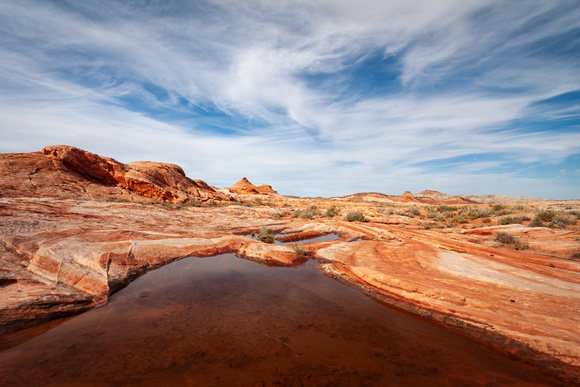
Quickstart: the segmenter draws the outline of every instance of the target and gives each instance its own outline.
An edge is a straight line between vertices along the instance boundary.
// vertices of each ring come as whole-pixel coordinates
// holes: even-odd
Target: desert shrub
[[[506,216],[498,220],[498,224],[502,225],[515,224],[521,224],[525,221],[529,221],[531,219],[530,218],[523,216]]]
[[[580,252],[576,253],[575,253],[570,256],[570,259],[573,260],[580,260]]]
[[[276,220],[280,219],[285,216],[291,215],[292,214],[288,211],[284,211],[275,214],[271,216],[271,218]]]
[[[266,243],[274,243],[275,234],[274,230],[264,225],[260,227],[260,230],[258,236],[258,240],[259,240]]]
[[[556,214],[553,210],[538,210],[536,214],[535,219],[537,219],[542,222],[551,222]]]
[[[129,200],[124,198],[116,197],[110,197],[105,200],[108,202],[113,202],[126,203],[131,201]],[[64,199],[66,199],[66,197],[61,197]]]
[[[309,254],[306,250],[302,245],[291,245],[291,247],[298,256],[308,256]]]
[[[437,206],[437,211],[441,213],[450,211],[452,212],[458,210],[458,207],[451,206],[443,204],[444,205],[441,205]]]
[[[470,222],[461,215],[459,215],[457,216],[451,220],[452,223],[455,222],[462,224],[468,223]]]
[[[445,217],[441,214],[436,212],[428,212],[427,215],[427,217],[436,221],[441,221],[439,222],[445,221]]]
[[[439,224],[434,222],[428,221],[426,222],[424,222],[424,229],[427,230],[434,228],[444,228],[445,226]]]
[[[293,213],[292,217],[295,218],[302,218],[311,219],[316,216],[322,216],[322,211],[318,210],[316,206],[310,206],[305,210],[298,210]]]
[[[407,210],[408,212],[414,216],[420,215],[421,212],[420,212],[419,208],[418,208],[414,206]]]
[[[482,218],[486,218],[490,216],[492,211],[488,208],[470,208],[466,216],[473,220],[475,219]]]
[[[517,237],[512,235],[505,232],[498,232],[495,236],[495,240],[503,244],[504,245],[513,245],[516,249],[521,250],[528,249],[529,245],[524,241],[522,241],[518,238]]]
[[[489,218],[486,218],[482,219],[482,222],[485,223],[490,223],[491,221],[491,219]]]
[[[575,225],[577,222],[577,220],[573,218],[575,217],[569,216],[561,212],[559,212],[553,217],[552,221],[562,227],[563,227],[567,225]]]
[[[198,201],[187,201],[183,203],[182,203],[177,206],[178,208],[197,207],[201,207],[202,205],[202,203]]]
[[[537,217],[535,217],[533,221],[530,223],[530,227],[543,227],[545,226],[543,222]]]
[[[510,208],[503,204],[496,204],[492,206],[491,211],[491,215],[494,216],[501,216],[509,214],[512,212]]]
[[[336,206],[334,204],[325,211],[325,216],[330,218],[335,216],[339,214],[340,212]]]
[[[353,212],[348,212],[347,216],[346,216],[345,220],[351,222],[353,221],[366,222],[367,220],[363,212],[364,211],[358,210]]]
[[[310,212],[301,210],[297,210],[293,213],[292,217],[295,218],[299,218],[312,219],[313,217],[313,216]]]

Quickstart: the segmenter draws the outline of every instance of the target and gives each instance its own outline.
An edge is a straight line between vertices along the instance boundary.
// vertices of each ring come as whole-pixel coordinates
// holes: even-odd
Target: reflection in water
[[[424,385],[552,385],[558,383],[529,366],[506,358],[470,340],[441,328],[390,311],[350,288],[320,274],[315,263],[309,261],[303,268],[273,268],[227,255],[209,258],[189,258],[168,265],[142,277],[114,296],[108,304],[72,319],[36,338],[0,354],[0,372],[6,385],[77,385],[87,384],[110,385],[144,384],[151,385],[281,385],[296,386],[343,385],[347,386]]]

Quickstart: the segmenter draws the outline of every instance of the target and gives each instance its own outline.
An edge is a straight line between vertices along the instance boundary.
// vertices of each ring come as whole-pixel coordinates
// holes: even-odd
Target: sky
[[[67,144],[126,163],[139,160],[170,162],[182,166],[188,177],[222,188],[246,177],[256,185],[269,184],[281,194],[330,197],[362,192],[377,192],[396,195],[428,189],[459,195],[520,195],[559,199],[580,199],[580,2],[576,0],[376,0],[262,0],[56,1],[0,0],[0,152],[36,152],[46,145]]]

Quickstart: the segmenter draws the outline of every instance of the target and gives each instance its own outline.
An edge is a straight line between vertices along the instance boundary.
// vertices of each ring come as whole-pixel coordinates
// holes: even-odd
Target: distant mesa
[[[429,195],[446,195],[438,191],[433,190],[429,190],[428,189],[421,191],[418,195],[418,196]]]
[[[145,198],[172,203],[183,203],[189,201],[230,201],[234,200],[231,196],[218,192],[201,180],[195,180],[188,178],[182,168],[175,164],[145,161],[137,161],[126,164],[121,163],[111,158],[101,156],[75,147],[63,145],[45,146],[41,152],[0,154],[0,182],[4,188],[1,196],[8,197],[28,196],[33,197],[90,198],[120,198],[128,200],[141,200]]]
[[[269,185],[263,184],[259,186],[256,186],[249,181],[245,176],[239,181],[230,187],[229,186],[229,191],[233,193],[240,194],[277,194],[277,191],[273,190],[273,188]]]

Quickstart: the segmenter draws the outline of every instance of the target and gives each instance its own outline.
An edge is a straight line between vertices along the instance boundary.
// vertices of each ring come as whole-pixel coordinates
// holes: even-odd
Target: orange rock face
[[[232,192],[239,194],[278,194],[270,185],[265,184],[258,186],[253,185],[248,179],[244,177],[239,181],[228,189]]]
[[[272,195],[268,206],[241,206],[223,200],[227,206],[182,206],[106,201],[112,196],[137,201],[145,196],[176,202],[204,198],[224,198],[204,183],[186,178],[180,167],[170,164],[140,162],[125,164],[70,147],[47,147],[43,153],[1,155],[0,160],[0,239],[0,334],[43,320],[81,312],[106,301],[110,295],[147,271],[188,256],[211,256],[227,253],[272,265],[292,265],[314,257],[327,275],[356,288],[383,302],[443,324],[538,365],[573,384],[580,382],[580,262],[570,259],[580,248],[580,233],[571,226],[564,229],[518,225],[475,227],[468,223],[454,223],[454,227],[424,229],[422,225],[435,220],[427,215],[427,206],[408,205],[409,209],[425,211],[414,218],[385,210],[391,207],[402,213],[406,205],[385,199],[384,208],[377,208],[377,201],[304,199]],[[278,240],[299,240],[307,256],[301,256],[289,246],[262,243],[248,236],[266,225],[281,234],[291,234]],[[529,248],[521,251],[493,239],[500,232],[506,232],[528,242]],[[287,208],[308,208],[314,205],[321,211],[311,219],[294,218]],[[368,222],[347,222],[341,218],[355,210],[364,212]],[[315,242],[304,239],[333,233],[340,239]],[[332,206],[341,214],[335,217],[324,216],[324,210]],[[459,208],[448,219],[455,218],[463,210]],[[565,205],[580,207],[580,201]]]
[[[174,164],[139,161],[126,164],[120,163],[113,159],[101,156],[72,147],[59,145],[46,147],[41,151],[51,158],[56,169],[73,174],[77,174],[105,186],[113,186],[117,185],[133,193],[157,200],[175,203],[182,203],[187,201],[223,200],[227,199],[223,194],[219,194],[205,183],[187,178],[182,168]]]

